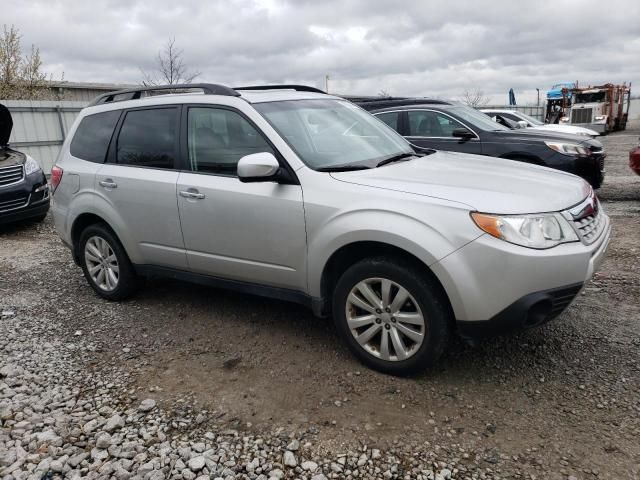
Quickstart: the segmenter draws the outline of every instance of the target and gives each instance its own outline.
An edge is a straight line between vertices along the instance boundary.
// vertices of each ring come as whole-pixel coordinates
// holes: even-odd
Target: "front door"
[[[452,117],[444,113],[432,110],[409,110],[407,113],[407,140],[411,143],[418,146],[440,150],[478,154],[482,153],[481,141],[476,137],[469,139],[463,139],[453,136],[453,131],[457,129],[462,129],[469,130],[467,127]]]
[[[161,107],[129,110],[125,112],[117,137],[112,142],[107,161],[96,173],[96,190],[108,204],[112,206],[110,219],[131,259],[135,263],[186,269],[187,265],[180,225],[176,196],[176,186],[179,173],[177,169],[179,121],[179,107]]]
[[[186,146],[182,148],[188,161],[188,171],[181,173],[178,180],[178,200],[182,229],[190,271],[233,280],[298,290],[304,290],[306,286],[306,234],[301,185],[286,185],[273,182],[243,183],[237,178],[236,169],[239,159],[248,154],[263,152],[278,154],[251,122],[238,111],[223,107],[185,106]]]

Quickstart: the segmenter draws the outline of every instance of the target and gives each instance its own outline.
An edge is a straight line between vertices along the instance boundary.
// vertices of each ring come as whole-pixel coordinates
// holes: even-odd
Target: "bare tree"
[[[39,50],[36,46],[32,44],[30,53],[23,56],[21,44],[21,36],[18,29],[13,25],[9,27],[4,25],[0,37],[0,99],[53,99],[55,95],[50,87],[51,77],[47,78],[47,74],[42,71],[42,62]]]
[[[391,96],[387,90],[385,89],[380,89],[379,93],[378,91],[378,96],[384,98],[390,98]]]
[[[189,71],[183,61],[183,50],[176,47],[175,42],[175,38],[170,38],[162,51],[158,53],[156,61],[156,67],[155,71],[148,73],[142,70],[143,78],[142,84],[146,86],[154,86],[167,84],[172,85],[183,83],[190,83],[201,73]]]
[[[482,90],[476,89],[469,90],[465,90],[462,96],[462,102],[474,108],[480,108],[485,106],[490,103],[490,98],[486,96]]]

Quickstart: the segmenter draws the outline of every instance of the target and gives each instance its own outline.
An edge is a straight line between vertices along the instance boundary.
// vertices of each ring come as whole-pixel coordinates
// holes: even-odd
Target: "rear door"
[[[298,290],[304,290],[306,286],[306,233],[301,186],[271,182],[241,183],[236,174],[238,160],[246,155],[261,152],[271,152],[279,159],[279,154],[252,122],[241,112],[227,107],[208,105],[185,107],[183,119],[183,157],[187,159],[188,171],[181,173],[178,183],[178,199],[182,229],[190,269],[194,272],[240,281]]]
[[[482,154],[482,147],[478,136],[474,131],[451,116],[445,113],[433,110],[407,110],[407,132],[406,137],[409,142],[417,146],[442,150],[478,154]],[[475,136],[470,139],[463,139],[453,136],[453,131],[457,129],[463,129],[470,130]]]
[[[176,195],[176,187],[178,176],[180,106],[158,107],[131,109],[124,112],[117,128],[117,134],[111,144],[107,162],[97,172],[95,189],[109,208],[112,222],[133,263],[186,269],[187,265],[180,225]]]

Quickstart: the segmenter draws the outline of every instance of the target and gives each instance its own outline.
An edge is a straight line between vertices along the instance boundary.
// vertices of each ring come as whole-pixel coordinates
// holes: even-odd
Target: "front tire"
[[[138,279],[134,269],[124,249],[116,236],[106,224],[93,224],[86,228],[81,234],[78,247],[80,263],[86,279],[95,292],[103,298],[114,301],[123,300],[133,295],[138,287]]]
[[[393,375],[407,375],[430,367],[438,360],[448,343],[450,335],[451,313],[447,302],[434,280],[401,258],[376,257],[363,260],[350,267],[339,280],[334,291],[333,314],[337,329],[354,355],[366,365],[376,370]]]

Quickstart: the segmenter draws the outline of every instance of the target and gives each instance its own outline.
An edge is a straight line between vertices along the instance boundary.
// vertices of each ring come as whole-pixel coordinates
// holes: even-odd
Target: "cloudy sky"
[[[142,80],[141,69],[153,71],[156,55],[171,36],[184,52],[184,60],[191,70],[201,72],[198,80],[230,84],[294,82],[322,86],[327,74],[331,92],[374,95],[383,90],[392,94],[459,98],[466,89],[480,89],[497,102],[505,101],[508,89],[513,87],[520,103],[535,101],[537,87],[544,93],[556,81],[579,80],[582,84],[633,81],[640,93],[640,0],[469,1],[333,0],[89,0],[2,0],[0,23],[13,24],[21,30],[24,47],[34,44],[40,48],[46,71],[73,81],[136,83]]]

